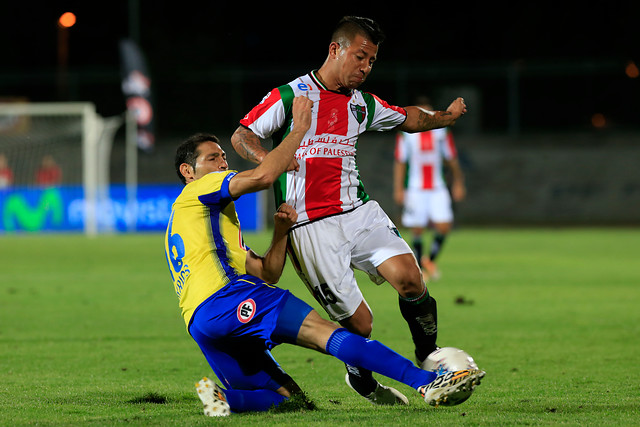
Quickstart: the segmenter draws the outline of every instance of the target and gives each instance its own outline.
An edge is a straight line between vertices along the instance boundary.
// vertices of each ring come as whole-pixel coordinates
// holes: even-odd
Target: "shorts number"
[[[315,298],[319,302],[324,306],[330,304],[334,304],[338,301],[336,297],[326,283],[322,283],[319,287],[315,287],[313,293]]]

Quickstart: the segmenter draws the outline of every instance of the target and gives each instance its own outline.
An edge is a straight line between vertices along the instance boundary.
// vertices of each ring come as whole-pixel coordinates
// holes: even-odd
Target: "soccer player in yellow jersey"
[[[335,356],[341,361],[371,370],[411,386],[423,395],[426,402],[432,405],[444,403],[451,394],[463,389],[473,389],[485,373],[476,369],[438,374],[417,368],[408,360],[377,341],[364,339],[323,318],[308,304],[275,285],[284,267],[288,231],[298,218],[294,208],[283,203],[275,215],[273,242],[263,257],[251,251],[243,242],[234,201],[243,194],[267,189],[286,170],[310,125],[313,102],[301,95],[293,100],[293,122],[281,144],[266,156],[261,164],[254,169],[240,172],[229,170],[225,153],[214,135],[199,134],[192,136],[178,147],[175,160],[176,170],[185,187],[174,203],[165,238],[166,258],[188,332],[199,346],[212,369],[224,386],[219,386],[205,377],[195,385],[208,416],[225,416],[232,412],[265,411],[296,394],[302,394],[300,388],[272,357],[270,349],[281,343],[290,343]]]

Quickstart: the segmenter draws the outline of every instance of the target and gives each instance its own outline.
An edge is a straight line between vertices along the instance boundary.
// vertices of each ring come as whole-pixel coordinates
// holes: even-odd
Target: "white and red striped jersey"
[[[396,138],[395,161],[408,164],[405,179],[405,188],[409,189],[428,190],[447,187],[443,175],[443,159],[450,160],[457,157],[457,152],[451,132],[446,127],[413,134],[402,132],[398,133]]]
[[[262,139],[272,138],[274,146],[278,145],[292,128],[292,103],[295,96],[306,95],[313,101],[311,125],[295,155],[300,167],[298,172],[292,171],[282,175],[274,186],[276,206],[284,201],[294,207],[298,214],[298,224],[351,210],[365,203],[369,198],[360,177],[356,161],[358,136],[366,131],[385,131],[393,129],[405,121],[407,112],[402,108],[390,105],[372,94],[355,90],[348,94],[326,90],[313,71],[287,84],[274,89],[240,121],[241,125],[246,126]]]

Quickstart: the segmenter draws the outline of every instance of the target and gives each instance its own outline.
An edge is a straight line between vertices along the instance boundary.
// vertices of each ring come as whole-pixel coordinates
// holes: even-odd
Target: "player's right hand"
[[[310,128],[311,122],[311,114],[313,103],[307,96],[299,96],[294,98],[292,105],[293,126],[293,130],[302,132],[306,132]]]
[[[307,96],[299,96],[294,98],[292,105],[293,127],[291,132],[297,132],[306,133],[311,124],[311,114],[313,103]],[[287,172],[292,171],[299,171],[299,165],[296,159],[293,158],[286,170]]]

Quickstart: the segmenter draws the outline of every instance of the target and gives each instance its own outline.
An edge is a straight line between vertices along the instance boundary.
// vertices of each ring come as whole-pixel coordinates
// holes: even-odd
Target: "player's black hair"
[[[364,36],[374,44],[378,46],[384,41],[385,35],[377,22],[369,18],[354,16],[344,16],[337,25],[332,35],[332,41],[339,41],[340,37],[345,37],[349,40],[353,40],[355,35],[359,34]]]
[[[219,140],[215,135],[204,133],[197,133],[184,140],[177,148],[174,161],[175,170],[180,180],[183,184],[186,184],[186,178],[180,173],[180,166],[182,163],[186,163],[190,165],[195,169],[196,160],[199,154],[198,148],[201,143],[209,141],[219,144]]]

